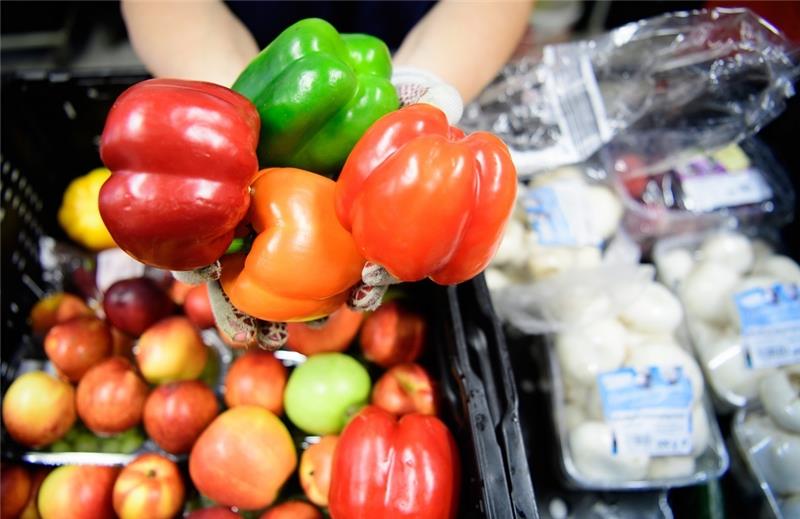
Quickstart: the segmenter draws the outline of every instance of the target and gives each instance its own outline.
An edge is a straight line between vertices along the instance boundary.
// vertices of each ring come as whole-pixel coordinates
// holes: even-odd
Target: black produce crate
[[[34,303],[47,291],[72,288],[44,276],[38,257],[39,239],[46,236],[68,241],[57,225],[56,215],[64,189],[71,180],[101,165],[98,150],[99,139],[110,105],[125,88],[146,77],[139,74],[122,75],[114,74],[76,75],[53,73],[2,78],[2,170],[0,196],[2,203],[2,351],[2,393],[7,389],[24,358],[44,358],[41,341],[32,337],[26,319]],[[426,315],[428,325],[428,346],[421,362],[437,382],[440,395],[440,416],[455,436],[461,454],[462,480],[459,518],[537,518],[530,472],[524,451],[517,413],[517,398],[503,339],[494,317],[482,276],[459,287],[443,287],[426,282],[406,286],[413,305]],[[19,460],[31,460],[30,452],[10,440],[3,430],[3,457]],[[133,456],[111,455],[110,463],[125,463]],[[494,369],[498,354],[503,370]]]

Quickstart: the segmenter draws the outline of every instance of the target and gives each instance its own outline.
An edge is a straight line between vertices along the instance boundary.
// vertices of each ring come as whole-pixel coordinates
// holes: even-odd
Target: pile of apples
[[[205,286],[191,287],[172,280],[143,277],[117,281],[96,301],[87,302],[71,293],[56,293],[40,300],[29,315],[33,334],[39,338],[52,369],[24,372],[13,381],[3,397],[2,419],[8,436],[28,448],[63,452],[89,450],[140,454],[124,468],[69,464],[49,471],[13,464],[2,466],[2,517],[78,518],[131,517],[169,518],[199,506],[189,496],[203,495],[202,503],[213,507],[193,510],[189,517],[239,517],[238,511],[259,511],[262,518],[322,518],[320,507],[327,507],[333,455],[339,434],[351,416],[369,402],[399,416],[413,412],[436,414],[436,396],[431,378],[416,361],[423,351],[426,329],[424,317],[396,299],[367,316],[342,307],[321,325],[290,324],[288,350],[294,350],[297,367],[287,367],[275,354],[257,349],[234,350],[234,359],[220,380],[217,353],[204,343],[202,329],[213,329],[214,322]],[[277,504],[292,490],[285,484],[297,471],[304,496]],[[142,447],[141,426],[154,445]],[[77,441],[89,435],[96,443]]]

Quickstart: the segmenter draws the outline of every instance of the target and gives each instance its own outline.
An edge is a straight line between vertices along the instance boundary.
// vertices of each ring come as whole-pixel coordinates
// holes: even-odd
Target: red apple
[[[24,467],[12,464],[3,464],[0,468],[0,519],[10,519],[17,518],[24,509],[28,501],[32,488],[32,481],[29,473]]]
[[[207,285],[202,284],[193,287],[186,293],[185,300],[183,304],[184,311],[189,319],[199,328],[203,329],[215,326],[215,320],[212,312]]]
[[[74,295],[62,292],[58,292],[47,296],[37,302],[32,309],[29,318],[33,331],[38,335],[44,335],[52,326],[69,320],[79,316],[93,316],[94,312],[89,308],[83,300]]]
[[[18,519],[42,519],[39,514],[37,501],[38,499],[39,490],[44,479],[49,473],[49,469],[41,468],[37,468],[33,473],[31,480],[31,489],[29,498],[27,503],[21,514],[19,515]]]
[[[264,512],[259,519],[323,519],[321,512],[311,504],[302,501],[292,500],[273,507]]]
[[[112,467],[81,465],[65,465],[57,468],[48,474],[41,486],[38,498],[38,506],[42,519],[113,519],[115,514],[112,505],[112,495],[114,483],[119,470]]]
[[[111,285],[105,293],[103,303],[105,313],[110,323],[122,331],[135,336],[139,336],[153,324],[172,313],[174,309],[174,305],[165,291],[158,286],[152,279],[142,277],[118,281]]]
[[[16,441],[31,447],[45,446],[61,438],[72,426],[76,420],[75,391],[70,384],[41,371],[32,371],[22,375],[15,380],[8,389],[3,399],[2,414],[4,423],[9,433]]]
[[[410,363],[395,366],[389,369],[378,381],[373,388],[372,403],[395,415],[403,415],[415,412],[430,415],[436,415],[435,394],[432,380],[426,371],[417,364]]]
[[[215,395],[204,382],[197,381],[182,381],[159,386],[149,396],[145,404],[143,419],[146,432],[162,449],[173,454],[181,454],[188,453],[200,434],[217,415],[219,411],[219,406]]]
[[[391,301],[384,304],[375,311],[366,317],[360,335],[360,343],[366,359],[386,368],[399,364],[415,361],[421,353],[425,339],[426,323],[422,316],[403,307],[396,301]]]
[[[338,435],[322,436],[319,442],[308,447],[301,456],[299,471],[300,482],[305,494],[311,502],[319,506],[327,507],[331,476],[331,470],[334,451],[338,440]]]
[[[193,380],[200,376],[206,364],[208,357],[208,350],[194,325],[187,318],[180,316],[173,316],[162,320],[152,326],[141,336],[137,345],[135,355],[140,370],[145,379],[150,383],[157,384],[183,380]]]
[[[238,406],[219,415],[200,436],[192,449],[189,459],[189,469],[192,481],[200,492],[219,504],[247,510],[255,510],[268,506],[274,501],[283,485],[293,473],[297,464],[297,457],[293,440],[285,425],[273,413],[259,406]]]
[[[136,519],[146,517],[150,519],[171,519],[182,509],[185,493],[185,489],[177,465],[165,457],[154,453],[148,453],[140,456],[124,468],[117,478],[113,488],[113,506],[120,519]]]
[[[316,326],[305,323],[287,323],[288,336],[287,347],[292,350],[308,356],[318,353],[327,352],[344,352],[356,336],[363,320],[365,314],[348,309],[347,305],[343,305],[340,309],[333,313],[329,317],[322,325]]]
[[[239,519],[242,517],[228,508],[218,507],[214,507],[212,508],[208,508],[196,510],[190,513],[185,519]]]
[[[283,395],[287,380],[287,371],[283,364],[270,352],[254,350],[247,352],[235,360],[226,375],[224,396],[226,405],[230,408],[241,405],[257,405],[265,408],[279,415],[283,412]]]
[[[138,424],[141,420],[144,406],[147,396],[148,388],[144,381],[137,375],[129,361],[121,357],[111,357],[90,369],[81,380],[78,386],[76,402],[78,415],[89,429],[98,434],[112,434],[124,431]]]
[[[88,369],[110,355],[112,351],[112,335],[108,325],[96,317],[82,316],[52,327],[45,338],[44,345],[47,356],[59,371],[71,382],[78,382]]]

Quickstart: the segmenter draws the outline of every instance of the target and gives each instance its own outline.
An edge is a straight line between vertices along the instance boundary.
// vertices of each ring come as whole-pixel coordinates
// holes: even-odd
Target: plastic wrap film
[[[528,175],[541,170],[585,160],[610,140],[620,147],[636,149],[654,157],[672,158],[681,154],[714,149],[753,134],[783,110],[786,99],[794,94],[794,83],[800,73],[798,49],[766,21],[745,9],[717,9],[668,14],[628,24],[590,40],[545,46],[541,63],[527,57],[506,67],[498,77],[466,111],[461,124],[468,128],[494,131],[507,142],[521,175]]]
[[[778,519],[799,517],[800,513],[800,473],[797,469],[800,464],[800,366],[794,366],[766,375],[759,384],[757,401],[738,411],[733,422],[733,439],[738,451],[763,494],[768,510]]]

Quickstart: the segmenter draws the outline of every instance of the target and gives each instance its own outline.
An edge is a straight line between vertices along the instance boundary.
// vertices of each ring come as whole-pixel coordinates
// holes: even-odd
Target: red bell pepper
[[[378,120],[359,141],[348,158],[337,182],[336,201],[337,216],[344,227],[351,231],[362,255],[369,261],[380,265],[399,281],[414,281],[429,277],[439,284],[455,284],[472,278],[486,267],[497,249],[504,226],[511,214],[516,196],[516,171],[507,148],[500,139],[486,132],[476,132],[467,136],[459,129],[449,126],[444,113],[431,105],[416,104],[391,113]]]
[[[223,254],[232,240],[236,226],[247,213],[250,199],[248,189],[258,170],[256,151],[260,127],[259,116],[254,106],[244,97],[222,86],[194,81],[155,79],[138,83],[127,90],[117,99],[108,116],[101,140],[100,152],[103,161],[113,174],[102,187],[99,198],[100,213],[115,242],[131,256],[149,265],[172,270],[190,270],[211,264]]]
[[[459,490],[459,459],[455,441],[446,426],[436,417],[410,413],[397,421],[390,413],[374,406],[367,406],[354,417],[341,434],[334,453],[329,498],[329,511],[333,519],[397,519],[404,518],[427,519],[448,519],[456,516]]]

